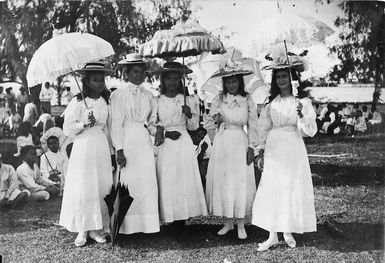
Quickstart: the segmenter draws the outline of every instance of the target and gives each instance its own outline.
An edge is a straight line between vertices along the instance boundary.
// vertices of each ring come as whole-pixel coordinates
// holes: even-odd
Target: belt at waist
[[[243,125],[236,125],[228,124],[224,124],[224,129],[237,130],[243,130]]]
[[[182,125],[178,126],[173,126],[165,127],[163,128],[167,131],[186,131],[186,126]]]
[[[274,129],[272,130],[278,130],[291,131],[295,131],[297,130],[297,126],[277,126],[272,128]]]
[[[144,122],[125,122],[124,124],[124,128],[147,128]]]

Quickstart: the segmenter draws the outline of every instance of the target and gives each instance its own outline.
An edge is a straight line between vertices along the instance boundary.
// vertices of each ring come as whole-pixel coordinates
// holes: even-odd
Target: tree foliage
[[[333,80],[346,79],[347,74],[351,74],[361,82],[367,83],[374,82],[375,86],[375,91],[373,95],[373,103],[377,103],[379,99],[381,90],[385,82],[384,73],[385,75],[385,48],[384,44],[385,38],[385,2],[377,1],[344,1],[338,5],[343,10],[346,17],[338,17],[335,21],[335,25],[341,29],[339,36],[341,43],[331,47],[331,52],[336,52],[342,63],[336,66],[330,76]]]
[[[10,0],[0,3],[0,59],[1,63],[0,72],[0,83],[6,79],[13,81],[21,80],[27,87],[26,73],[29,62],[39,46],[52,37],[53,28],[65,32],[74,32],[78,31],[92,33],[111,43],[117,55],[117,59],[121,55],[135,51],[139,45],[150,39],[157,30],[170,28],[179,20],[186,20],[191,13],[191,0],[128,0],[122,1],[114,0],[104,1],[100,0],[94,1],[87,0],[83,1],[45,0]]]

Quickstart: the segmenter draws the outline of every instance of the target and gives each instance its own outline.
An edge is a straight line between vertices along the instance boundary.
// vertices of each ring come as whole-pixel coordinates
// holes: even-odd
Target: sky
[[[245,56],[255,56],[250,49],[251,41],[259,37],[252,31],[269,18],[279,14],[278,4],[281,9],[281,14],[304,15],[311,16],[323,22],[335,30],[335,34],[328,38],[326,42],[309,48],[309,53],[308,57],[310,65],[309,76],[322,76],[326,74],[332,66],[339,62],[335,56],[329,54],[327,46],[337,40],[338,29],[334,25],[334,20],[339,16],[343,16],[342,10],[337,5],[341,1],[333,1],[329,4],[325,3],[317,3],[313,0],[231,0],[193,0],[193,17],[198,20],[201,26],[207,30],[216,34],[227,35],[231,37],[223,41],[226,46],[234,46],[243,51]]]

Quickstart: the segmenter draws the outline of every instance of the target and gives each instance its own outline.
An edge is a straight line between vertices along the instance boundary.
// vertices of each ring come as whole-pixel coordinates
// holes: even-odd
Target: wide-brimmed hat
[[[307,69],[307,65],[305,59],[302,57],[298,56],[294,55],[296,56],[289,56],[289,61],[290,63],[287,62],[287,58],[285,57],[280,57],[273,60],[271,64],[263,67],[262,69],[267,70],[282,69],[289,68],[289,66],[293,69],[298,72],[302,72],[306,70]]]
[[[161,67],[157,72],[159,73],[168,72],[173,72],[189,74],[193,72],[191,69],[186,66],[181,64],[182,63],[176,62],[167,62],[163,65],[162,69]]]
[[[105,64],[100,62],[94,62],[90,63],[87,63],[83,69],[76,70],[75,72],[82,74],[84,74],[87,72],[100,72],[106,74],[111,74],[115,71],[108,68],[107,68]]]
[[[126,57],[118,62],[118,65],[145,65],[145,61],[143,60],[141,55],[137,53],[133,53],[126,55]]]
[[[228,77],[238,75],[246,76],[254,73],[254,71],[245,65],[240,64],[242,63],[238,63],[231,61],[233,62],[228,62],[225,66],[213,75],[212,76],[211,78],[220,77]]]

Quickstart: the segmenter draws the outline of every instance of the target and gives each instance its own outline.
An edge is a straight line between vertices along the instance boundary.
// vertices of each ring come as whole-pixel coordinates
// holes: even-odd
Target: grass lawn
[[[361,262],[384,262],[384,213],[385,189],[383,184],[372,184],[365,173],[356,172],[361,179],[353,182],[352,177],[353,171],[363,168],[368,170],[383,167],[385,143],[385,135],[371,135],[355,137],[320,137],[307,139],[306,143],[309,154],[329,155],[333,154],[350,153],[349,157],[325,157],[309,158],[313,168],[317,167],[330,175],[327,179],[332,181],[339,177],[347,179],[337,184],[318,184],[315,188],[315,199],[318,232],[294,236],[297,240],[297,249],[288,249],[283,242],[271,251],[256,253],[257,244],[267,238],[267,232],[249,224],[246,228],[249,237],[243,241],[237,240],[236,230],[223,237],[217,235],[222,219],[211,217],[202,217],[189,220],[184,231],[176,233],[167,226],[163,226],[160,233],[148,234],[120,235],[120,245],[113,250],[109,244],[89,243],[85,248],[75,248],[73,242],[76,236],[57,225],[60,211],[61,198],[56,198],[45,203],[28,203],[25,207],[16,210],[0,211],[0,252],[7,262]],[[16,150],[12,140],[2,141],[0,150],[4,156]],[[15,161],[10,157],[9,162],[3,161],[10,164]],[[380,178],[384,177],[383,170]]]
[[[194,219],[187,222],[186,231],[178,237],[168,226],[163,226],[160,233],[154,234],[148,234],[120,235],[120,243],[115,249],[111,248],[110,243],[105,244],[89,243],[85,248],[75,248],[73,241],[76,235],[68,232],[57,224],[60,210],[61,199],[57,198],[44,203],[30,203],[22,209],[9,211],[0,213],[0,250],[9,262],[222,262],[226,259],[232,262],[380,262],[384,260],[383,250],[384,188],[363,186],[357,187],[346,186],[342,187],[315,187],[318,232],[301,235],[295,235],[298,244],[296,249],[288,249],[283,242],[277,247],[267,252],[256,252],[257,244],[268,237],[266,232],[252,225],[246,227],[249,237],[244,241],[237,240],[236,231],[230,232],[227,236],[221,237],[216,234],[220,227],[221,219],[211,217]],[[329,226],[332,221],[333,227]]]

